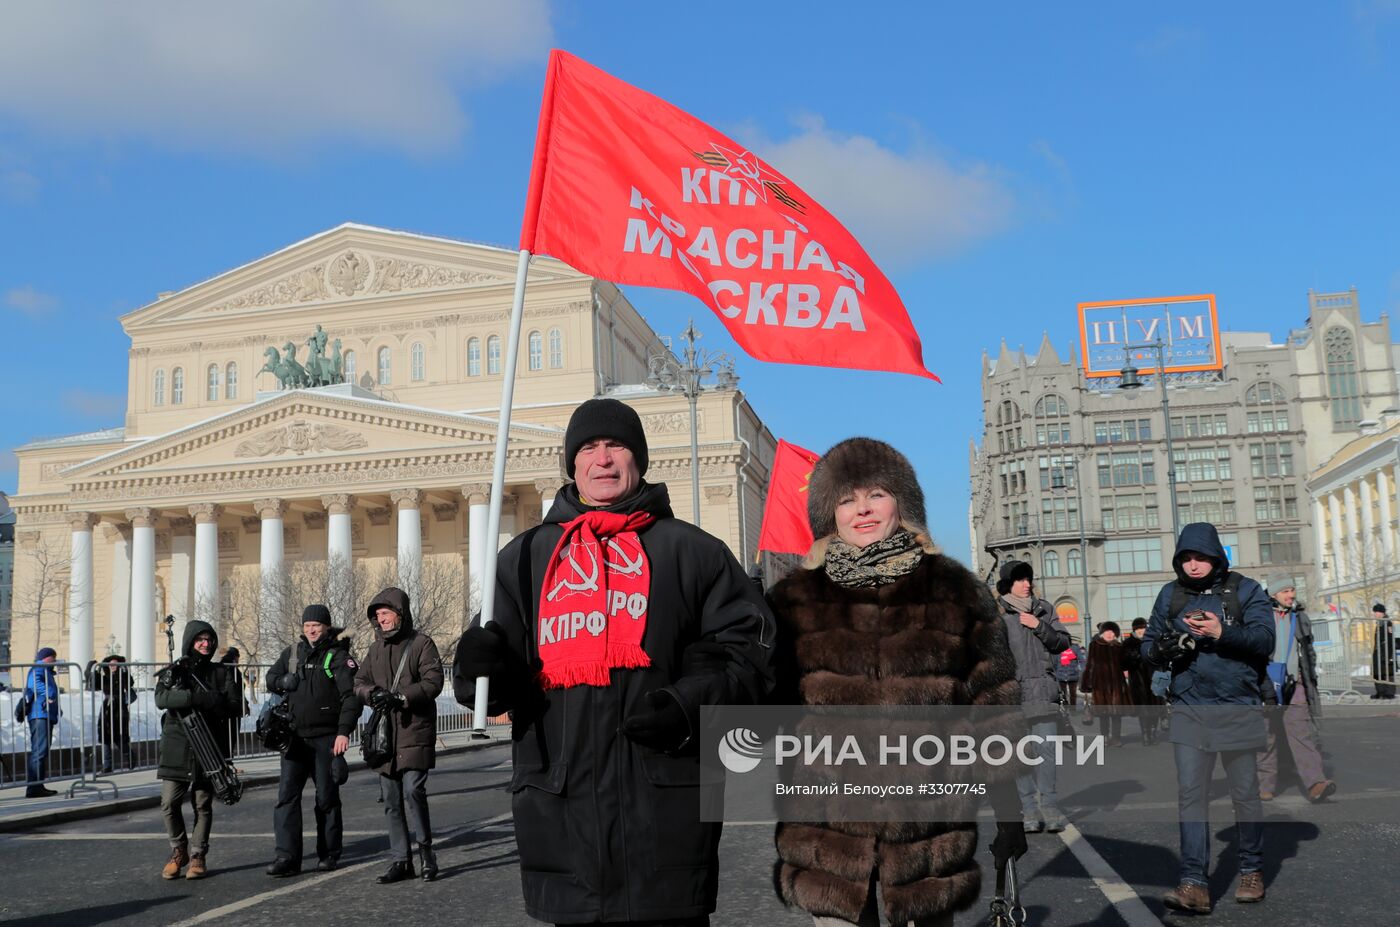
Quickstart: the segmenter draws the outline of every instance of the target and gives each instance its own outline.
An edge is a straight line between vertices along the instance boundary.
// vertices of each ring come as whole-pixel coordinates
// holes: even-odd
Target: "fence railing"
[[[115,785],[103,777],[114,773],[158,768],[162,712],[155,706],[154,689],[157,676],[168,663],[97,662],[85,668],[64,662],[41,665],[32,663],[0,665],[0,677],[7,676],[8,690],[0,694],[0,789],[47,782],[66,782],[69,796],[85,790],[117,791]],[[265,688],[267,664],[239,664],[235,666],[243,699],[243,714],[228,721],[225,729],[230,757],[235,760],[272,755],[257,738],[256,722],[271,694]],[[59,690],[57,723],[50,726],[46,750],[44,732],[28,720],[17,720],[16,705],[32,690],[31,673],[50,671]],[[445,689],[436,701],[439,735],[473,730],[471,710],[456,703],[452,693],[452,666],[444,663]],[[487,729],[508,723],[503,717],[486,720]],[[369,708],[362,708],[361,721],[368,720]],[[351,742],[358,743],[358,725]],[[36,756],[36,743],[44,755]]]

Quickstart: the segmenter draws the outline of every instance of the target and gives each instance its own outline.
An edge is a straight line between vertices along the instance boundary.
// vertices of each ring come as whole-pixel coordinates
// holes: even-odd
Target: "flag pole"
[[[531,251],[521,248],[519,256],[508,337],[490,496],[486,536],[486,547],[482,561],[481,584],[481,626],[494,621],[494,614],[499,537],[513,395],[518,361],[520,334],[522,325],[524,296]],[[473,736],[485,735],[489,680],[484,676],[477,678],[473,711]]]

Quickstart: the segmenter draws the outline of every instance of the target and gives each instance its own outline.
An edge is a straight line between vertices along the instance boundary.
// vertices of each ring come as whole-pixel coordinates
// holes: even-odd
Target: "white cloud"
[[[31,317],[38,317],[48,312],[57,305],[57,301],[53,296],[40,292],[30,285],[26,285],[10,289],[5,293],[4,302],[6,306]]]
[[[74,4],[32,0],[8,5],[0,38],[0,111],[52,132],[82,137],[137,138],[173,148],[281,156],[324,143],[351,142],[423,154],[449,150],[468,128],[461,96],[519,66],[535,62],[542,71],[552,35],[547,0],[422,0],[401,4],[370,0],[344,0],[331,4],[260,0],[241,0],[237,3],[178,0],[125,0],[119,3]]]
[[[800,133],[782,141],[768,141],[745,134],[754,151],[809,193],[849,229],[877,261],[905,263],[947,255],[1007,228],[1015,210],[1015,198],[992,166],[978,163],[957,167],[936,152],[919,147],[905,154],[895,151],[866,136],[842,134],[827,128],[820,118],[808,117],[799,122]]]
[[[64,408],[71,412],[84,417],[101,419],[109,421],[119,419],[124,415],[126,406],[124,397],[120,396],[97,393],[79,389],[65,390],[61,398]]]

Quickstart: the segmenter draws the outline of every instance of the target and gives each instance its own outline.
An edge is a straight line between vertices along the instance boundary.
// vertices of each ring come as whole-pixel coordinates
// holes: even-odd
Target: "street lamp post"
[[[1180,534],[1174,451],[1171,432],[1170,410],[1165,373],[1165,346],[1160,337],[1153,342],[1125,345],[1125,364],[1120,373],[1119,389],[1136,390],[1142,386],[1137,367],[1133,365],[1131,352],[1135,350],[1150,350],[1155,352],[1164,419],[1169,489],[1174,543]]]
[[[731,390],[737,383],[738,379],[733,370],[733,360],[724,352],[707,350],[697,347],[697,341],[703,336],[695,329],[692,318],[681,336],[685,348],[680,360],[669,350],[649,356],[647,384],[654,389],[677,392],[688,398],[690,414],[691,474],[694,523],[698,528],[701,521],[698,457],[697,401],[706,378],[715,375],[714,387]]]

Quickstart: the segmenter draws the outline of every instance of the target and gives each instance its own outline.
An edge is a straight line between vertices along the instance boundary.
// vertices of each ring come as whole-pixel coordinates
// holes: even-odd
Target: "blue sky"
[[[882,437],[910,454],[928,494],[931,528],[950,553],[966,558],[967,440],[980,432],[979,360],[1002,340],[1034,349],[1045,329],[1062,349],[1074,338],[1077,301],[1215,292],[1223,328],[1284,332],[1306,318],[1306,291],[1357,288],[1367,318],[1400,307],[1400,2],[1176,4],[757,4],[701,7],[650,3],[517,2],[135,3],[78,8],[26,0],[8,6],[0,44],[0,324],[8,362],[0,368],[0,489],[15,489],[13,447],[32,438],[120,424],[128,347],[116,319],[120,313],[345,221],[513,245],[517,237],[548,47],[561,46],[748,142],[845,221],[900,290],[943,385],[897,375],[766,365],[740,356],[742,384],[775,434],[818,451],[853,433]],[[679,332],[693,313],[710,346],[737,351],[705,307],[685,295],[629,288],[630,296],[664,335]]]

